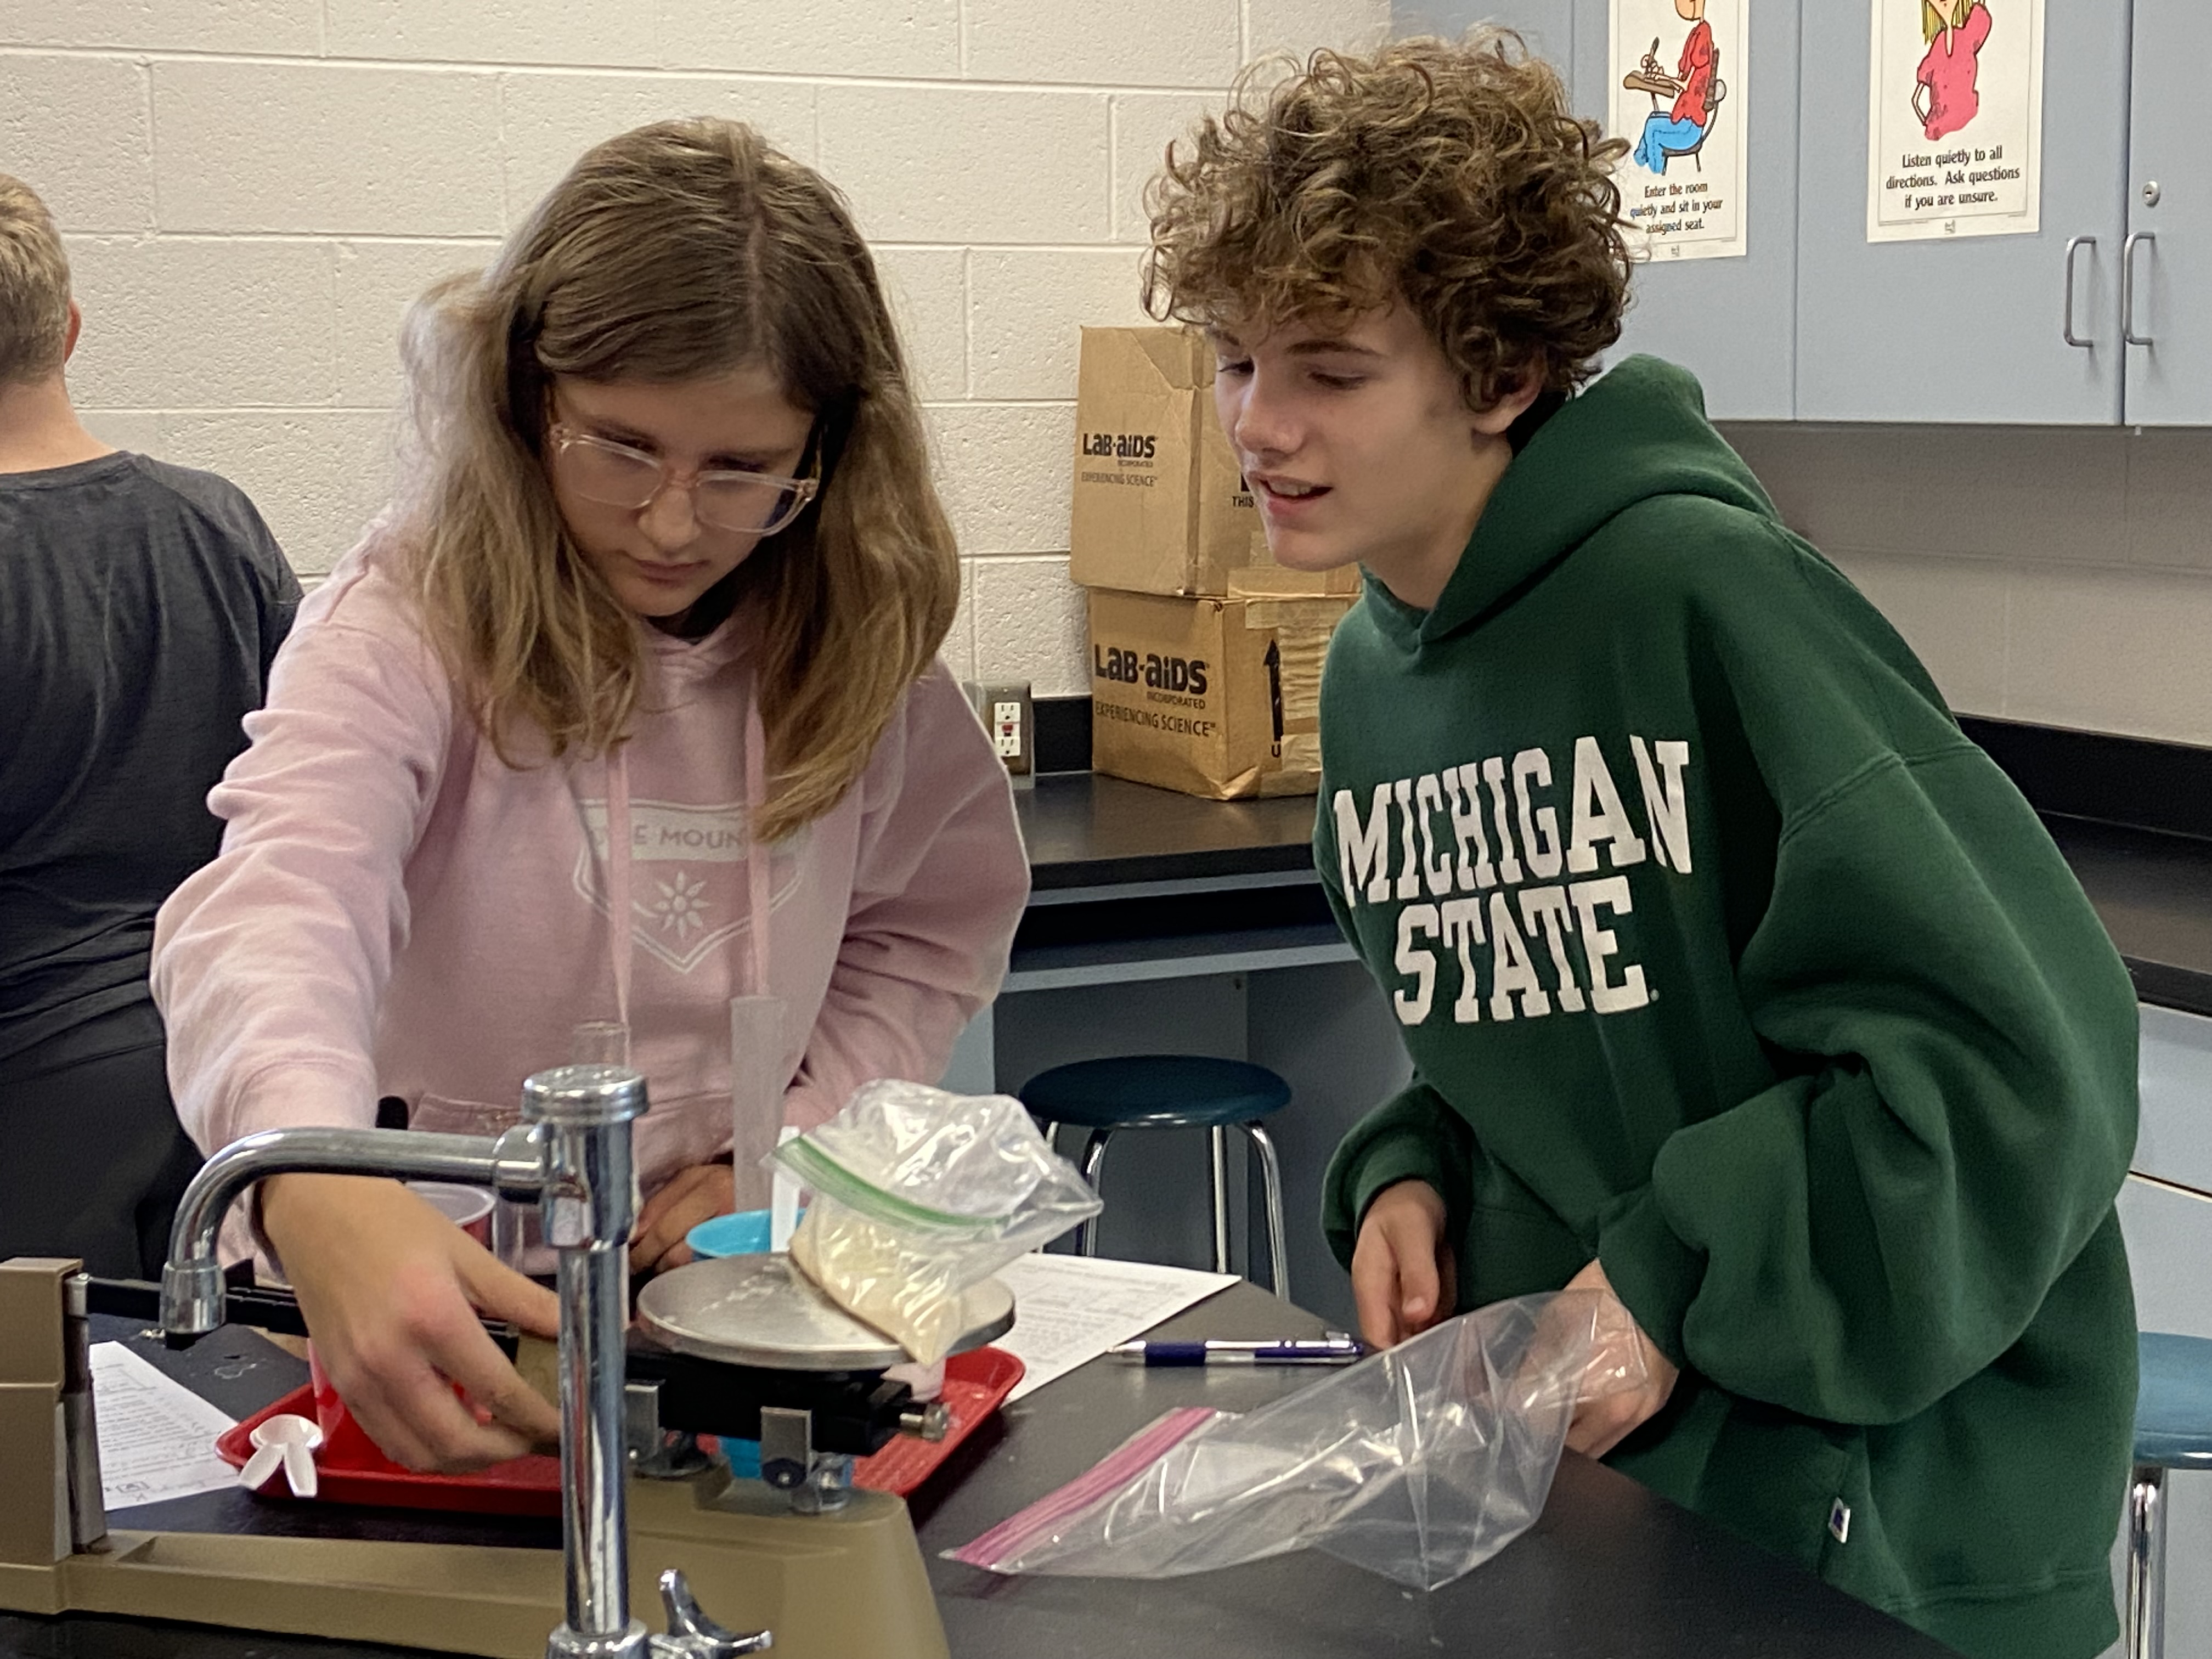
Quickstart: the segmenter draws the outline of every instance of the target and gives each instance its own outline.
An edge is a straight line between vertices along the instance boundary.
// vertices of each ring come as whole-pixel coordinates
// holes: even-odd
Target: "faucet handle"
[[[657,1659],[726,1659],[766,1651],[773,1646],[772,1632],[766,1629],[740,1635],[722,1627],[701,1611],[680,1570],[670,1568],[659,1574],[659,1583],[666,1616],[667,1635],[649,1637],[650,1650]]]

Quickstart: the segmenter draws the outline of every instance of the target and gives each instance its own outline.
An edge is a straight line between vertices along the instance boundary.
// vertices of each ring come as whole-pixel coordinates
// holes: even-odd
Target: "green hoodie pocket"
[[[1466,1310],[1505,1298],[1559,1289],[1594,1257],[1594,1249],[1510,1172],[1476,1150],[1468,1220],[1461,1238],[1458,1255],[1459,1308]]]
[[[1559,1289],[1589,1261],[1591,1255],[1577,1237],[1553,1217],[1478,1206],[1472,1211],[1459,1255],[1459,1307],[1467,1310],[1513,1297]]]

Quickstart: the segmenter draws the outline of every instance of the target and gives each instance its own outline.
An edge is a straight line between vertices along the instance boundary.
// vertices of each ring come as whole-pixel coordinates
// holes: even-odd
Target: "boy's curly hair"
[[[1145,263],[1143,300],[1151,315],[1189,323],[1272,327],[1297,319],[1346,316],[1403,299],[1458,371],[1469,407],[1484,408],[1537,374],[1543,387],[1565,391],[1590,375],[1596,356],[1620,337],[1630,264],[1611,167],[1629,148],[1571,115],[1560,78],[1510,31],[1485,26],[1457,44],[1434,39],[1404,40],[1367,58],[1325,48],[1303,64],[1280,58],[1252,65],[1239,78],[1224,115],[1206,118],[1186,144],[1173,144],[1146,193],[1152,243]]]

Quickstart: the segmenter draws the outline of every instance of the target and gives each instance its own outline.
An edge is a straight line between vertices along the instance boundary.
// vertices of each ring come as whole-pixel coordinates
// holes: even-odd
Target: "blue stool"
[[[1261,1120],[1288,1104],[1291,1092],[1287,1082],[1267,1067],[1244,1061],[1186,1055],[1152,1055],[1099,1059],[1057,1066],[1034,1077],[1018,1094],[1049,1137],[1061,1123],[1089,1130],[1081,1164],[1085,1179],[1097,1192],[1109,1140],[1119,1130],[1204,1127],[1211,1133],[1214,1269],[1230,1272],[1226,1160],[1228,1128],[1240,1128],[1257,1152],[1261,1165],[1273,1293],[1288,1300],[1286,1250],[1279,1164],[1276,1149]],[[1082,1224],[1076,1246],[1084,1255],[1097,1254],[1096,1219]]]
[[[2139,1333],[2140,1382],[2134,1435],[2133,1474],[2129,1498],[2124,1649],[2129,1659],[2159,1659],[2162,1652],[2165,1529],[2164,1485],[2166,1470],[2212,1468],[2212,1340],[2179,1334]]]

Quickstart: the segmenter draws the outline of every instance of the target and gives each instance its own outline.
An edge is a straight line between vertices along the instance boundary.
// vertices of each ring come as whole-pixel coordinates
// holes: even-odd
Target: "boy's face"
[[[1534,386],[1480,413],[1466,407],[1456,373],[1411,309],[1400,304],[1328,324],[1294,323],[1255,334],[1218,327],[1208,331],[1217,356],[1216,410],[1260,508],[1271,554],[1285,567],[1312,572],[1363,563],[1408,603],[1433,605],[1437,568],[1448,577],[1511,452],[1502,434],[1533,398]]]

